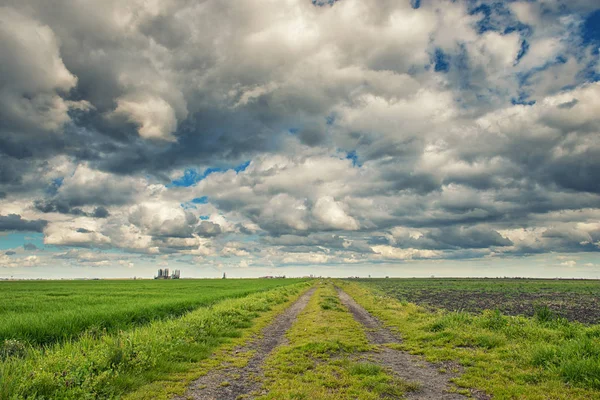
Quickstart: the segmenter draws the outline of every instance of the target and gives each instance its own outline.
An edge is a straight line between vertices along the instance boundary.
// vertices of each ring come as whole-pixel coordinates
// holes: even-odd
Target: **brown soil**
[[[378,350],[370,354],[368,358],[390,370],[396,375],[406,381],[418,383],[420,388],[416,391],[407,394],[407,399],[432,400],[444,400],[465,399],[466,397],[460,394],[447,392],[452,386],[450,379],[456,375],[452,373],[441,373],[439,368],[449,366],[437,366],[427,362],[420,358],[405,352],[392,349],[382,345],[393,343],[400,343],[401,341],[395,334],[383,326],[380,321],[370,314],[347,294],[338,288],[338,294],[342,303],[347,307],[357,321],[366,327],[366,334],[371,343],[378,346]],[[485,399],[489,398],[483,393],[479,396],[473,392],[474,398]]]
[[[451,311],[465,311],[477,313],[487,309],[497,309],[507,315],[515,315],[534,316],[536,306],[545,305],[557,315],[572,321],[578,321],[583,323],[594,324],[600,323],[600,297],[588,294],[557,292],[550,292],[530,293],[526,292],[512,293],[477,291],[445,290],[428,290],[424,289],[408,291],[396,296],[413,303],[434,308],[441,308]]]
[[[202,376],[191,385],[185,395],[175,399],[212,400],[226,400],[249,399],[256,395],[263,394],[261,386],[262,365],[272,350],[278,346],[286,343],[285,333],[291,326],[300,312],[304,309],[315,290],[314,287],[304,294],[293,304],[281,314],[277,316],[273,322],[263,330],[258,339],[243,347],[234,350],[235,354],[251,351],[255,352],[245,367],[236,367],[229,365],[223,365],[221,369],[210,370],[207,375]]]

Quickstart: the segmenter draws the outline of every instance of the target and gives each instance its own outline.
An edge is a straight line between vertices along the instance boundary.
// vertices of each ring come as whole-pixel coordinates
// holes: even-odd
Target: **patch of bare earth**
[[[304,294],[294,303],[282,313],[268,326],[264,328],[259,338],[242,347],[235,349],[234,354],[252,351],[253,353],[246,365],[242,367],[237,367],[230,364],[224,364],[220,368],[214,369],[191,384],[184,396],[175,398],[179,400],[225,400],[250,399],[257,395],[262,394],[262,365],[270,353],[277,347],[287,343],[285,333],[291,326],[300,312],[304,309],[315,290],[313,287]]]
[[[449,380],[457,375],[451,369],[456,369],[456,365],[435,365],[427,362],[420,357],[384,346],[386,344],[400,343],[402,341],[392,332],[383,326],[381,322],[357,303],[349,295],[338,288],[338,294],[341,302],[349,309],[355,320],[365,326],[368,339],[373,344],[378,346],[378,350],[368,355],[368,358],[391,371],[397,376],[409,382],[413,382],[419,384],[419,389],[413,392],[407,393],[406,398],[424,400],[443,400],[466,399],[462,394],[448,392],[453,386]],[[479,399],[489,399],[483,392],[480,397],[477,392],[472,392],[473,397]],[[449,371],[445,373],[440,372],[442,368]]]

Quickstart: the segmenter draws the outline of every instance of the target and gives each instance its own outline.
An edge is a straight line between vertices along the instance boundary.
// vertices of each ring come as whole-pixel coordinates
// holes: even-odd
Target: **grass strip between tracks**
[[[465,388],[482,390],[498,399],[583,399],[600,398],[600,325],[588,326],[558,318],[549,313],[541,313],[533,318],[506,316],[496,311],[487,311],[478,315],[465,312],[432,312],[411,303],[401,302],[379,291],[349,281],[338,281],[337,284],[367,310],[401,335],[404,342],[398,347],[414,354],[422,354],[431,362],[454,360],[464,367],[464,373],[454,381],[460,387]]]
[[[43,349],[29,349],[24,359],[17,354],[8,356],[0,365],[0,399],[34,398],[39,399],[76,399],[115,398],[134,391],[130,398],[167,398],[172,394],[182,394],[189,382],[201,374],[208,363],[197,364],[200,360],[207,359],[219,346],[228,347],[237,345],[265,326],[272,318],[300,295],[311,284],[305,282],[254,294],[241,298],[225,300],[207,308],[198,309],[179,318],[155,322],[145,326],[97,337],[88,333],[77,340]]]
[[[288,345],[281,346],[267,359],[265,367],[265,388],[270,392],[258,399],[314,399],[331,400],[352,399],[363,400],[378,399],[388,397],[397,398],[410,390],[414,390],[415,386],[392,376],[380,366],[368,360],[368,353],[375,348],[369,344],[363,328],[339,301],[337,294],[331,282],[322,282],[306,307],[286,335],[289,341]]]

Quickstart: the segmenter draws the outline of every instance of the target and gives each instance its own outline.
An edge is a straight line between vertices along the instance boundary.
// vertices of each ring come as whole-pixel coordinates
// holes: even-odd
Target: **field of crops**
[[[113,331],[147,323],[153,320],[178,316],[198,307],[208,305],[225,298],[240,297],[255,292],[294,283],[294,280],[230,280],[172,280],[120,281],[116,280],[70,281],[0,282],[0,341],[7,339],[16,339],[32,344],[48,344],[74,337],[85,331]]]
[[[572,321],[587,323],[600,323],[600,280],[553,280],[531,279],[427,279],[361,279],[361,283],[380,290],[402,301],[406,301],[425,306],[453,311],[465,311],[478,313],[484,310],[498,310],[504,314],[532,316],[537,312],[549,312]]]

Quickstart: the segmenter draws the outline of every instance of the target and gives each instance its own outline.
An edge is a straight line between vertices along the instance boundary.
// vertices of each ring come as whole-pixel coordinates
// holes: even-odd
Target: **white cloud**
[[[142,97],[138,96],[131,98],[122,98],[117,100],[117,107],[114,112],[115,115],[120,115],[124,116],[130,121],[138,125],[138,131],[141,137],[147,139],[173,141],[177,139],[171,134],[176,130],[177,124],[177,119],[174,111],[170,105],[164,100],[158,97],[148,96]]]
[[[464,1],[426,1],[416,10],[407,1],[343,0],[320,8],[305,0],[227,2],[119,1],[72,3],[8,0],[0,13],[0,188],[0,217],[15,214],[10,220],[40,221],[47,245],[87,247],[78,259],[90,263],[129,266],[130,261],[113,260],[95,248],[112,247],[166,263],[178,257],[229,267],[395,262],[422,259],[506,257],[557,251],[567,254],[598,251],[600,241],[599,130],[600,84],[587,81],[599,60],[589,47],[582,47],[580,32],[590,1],[511,2],[492,8],[487,19]],[[190,168],[197,169],[196,183],[187,188],[168,185]],[[250,160],[244,171],[230,168]],[[206,196],[206,205],[191,201]]]
[[[331,228],[345,230],[355,230],[359,228],[359,226],[355,219],[348,215],[344,208],[346,208],[343,203],[335,201],[332,196],[325,196],[318,199],[313,209],[313,213],[320,222],[324,223],[326,227]]]

